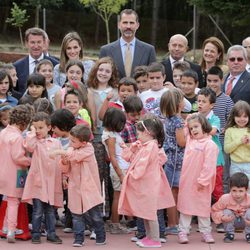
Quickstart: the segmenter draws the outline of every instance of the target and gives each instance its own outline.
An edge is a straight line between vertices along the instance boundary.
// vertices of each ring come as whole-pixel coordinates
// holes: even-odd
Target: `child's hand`
[[[63,155],[61,156],[62,164],[67,165],[69,162],[67,155]]]
[[[34,126],[32,125],[30,126],[30,130],[32,133],[36,133],[36,130]]]
[[[241,142],[244,144],[249,144],[250,143],[250,139],[249,139],[248,135],[244,135],[241,139]]]
[[[123,141],[121,144],[120,142],[120,147],[123,149],[127,148],[127,146]]]
[[[172,89],[176,87],[173,85],[174,84],[168,81],[164,83],[164,87],[169,88],[167,89]]]
[[[227,223],[232,221],[236,218],[232,215],[224,215],[221,217],[221,221]]]
[[[111,91],[107,94],[106,98],[109,102],[113,97],[114,95],[113,91]]]
[[[63,183],[63,189],[65,189],[63,190],[68,189],[68,180],[67,179],[63,179],[62,185]]]
[[[199,191],[203,191],[205,188],[206,187],[198,183],[197,184],[197,190]]]
[[[134,152],[143,145],[141,143],[138,139],[137,141],[131,144],[130,149],[133,153]]]

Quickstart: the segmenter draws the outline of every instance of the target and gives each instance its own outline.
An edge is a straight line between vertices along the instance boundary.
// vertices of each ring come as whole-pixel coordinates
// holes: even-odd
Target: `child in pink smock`
[[[208,243],[214,243],[214,240],[211,234],[211,223],[210,219],[211,205],[211,195],[214,189],[216,174],[216,165],[218,153],[218,147],[212,140],[209,134],[212,128],[207,119],[201,114],[193,114],[187,117],[187,124],[189,131],[187,134],[187,139],[183,162],[179,186],[179,191],[177,207],[180,213],[179,226],[180,231],[178,235],[179,243],[183,244],[188,243],[188,239],[187,235],[189,234],[192,216],[194,215],[198,216],[198,220],[199,230],[202,234],[202,240]]]
[[[91,218],[96,236],[96,245],[102,245],[106,244],[106,238],[104,226],[104,222],[102,216],[100,204],[103,203],[103,199],[101,195],[101,188],[97,162],[94,153],[94,149],[91,143],[89,143],[92,134],[88,126],[83,125],[77,125],[70,130],[70,146],[66,152],[62,152],[61,168],[64,174],[69,175],[68,184],[68,207],[72,213],[73,221],[73,229],[75,238],[73,244],[74,247],[79,247],[83,246],[84,242],[85,218],[86,211]]]
[[[37,112],[33,118],[32,121],[31,131],[27,133],[26,139],[24,141],[24,146],[32,155],[31,166],[28,175],[23,194],[22,199],[23,200],[33,205],[32,220],[32,243],[37,244],[41,243],[41,232],[40,232],[42,216],[45,214],[45,222],[47,234],[47,241],[56,244],[61,244],[62,240],[56,235],[55,228],[55,207],[63,207],[62,174],[59,165],[59,159],[52,159],[50,156],[51,151],[62,149],[60,141],[56,139],[49,137],[48,133],[51,129],[50,120],[49,115],[43,112]]]
[[[144,219],[144,223],[146,230],[146,237],[135,243],[141,247],[152,247],[156,248],[161,247],[161,244],[159,236],[159,226],[157,218],[157,210],[174,206],[175,204],[170,187],[163,169],[163,166],[167,159],[164,151],[162,147],[165,135],[162,123],[159,119],[151,115],[146,117],[137,124],[138,141],[132,144],[128,149],[125,144],[121,144],[124,149],[122,155],[126,161],[130,162],[129,168],[123,180],[118,209],[119,214],[139,217]]]
[[[245,229],[245,238],[248,243],[250,243],[250,194],[247,193],[249,186],[249,179],[245,173],[237,172],[230,177],[230,193],[222,195],[218,202],[217,202],[212,206],[212,210],[211,214],[214,222],[217,224],[223,223],[224,228],[226,233],[224,239],[224,243],[231,243],[234,239],[235,229]]]
[[[30,158],[25,156],[25,151],[23,147],[23,140],[22,133],[28,125],[31,119],[33,112],[32,106],[28,105],[21,105],[14,107],[10,112],[9,119],[9,124],[6,128],[1,131],[0,136],[0,157],[1,161],[0,172],[0,193],[6,196],[8,205],[7,208],[7,225],[8,229],[7,238],[8,242],[15,242],[15,232],[17,224],[18,207],[20,202],[20,198],[22,197],[24,185],[27,173],[27,168],[30,164]]]

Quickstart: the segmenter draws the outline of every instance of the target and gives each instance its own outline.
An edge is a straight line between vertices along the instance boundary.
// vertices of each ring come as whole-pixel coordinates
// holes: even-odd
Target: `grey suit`
[[[230,96],[234,103],[235,103],[239,100],[243,100],[249,103],[250,105],[250,73],[245,70],[235,85],[231,92]],[[229,76],[230,75],[228,75],[225,80],[222,90],[225,92],[225,85]]]
[[[146,65],[146,66],[150,64],[151,63],[156,61],[156,55],[154,46],[151,45],[141,41],[137,38],[135,42],[135,47],[131,72],[133,72],[134,68],[137,66]],[[119,77],[121,78],[126,76],[125,71],[123,59],[122,55],[122,51],[120,45],[120,40],[118,39],[118,40],[113,42],[109,44],[107,44],[101,47],[99,56],[100,58],[108,56],[112,58],[114,61],[117,67],[119,73]]]

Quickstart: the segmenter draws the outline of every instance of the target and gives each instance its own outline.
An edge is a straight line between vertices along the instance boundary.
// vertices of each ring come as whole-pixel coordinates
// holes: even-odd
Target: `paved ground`
[[[227,244],[222,242],[223,234],[213,233],[213,234],[217,243],[208,245],[200,241],[200,234],[193,231],[189,237],[189,244],[181,245],[177,242],[177,236],[168,236],[168,240],[167,243],[162,244],[162,249],[180,250],[245,250],[250,250],[250,245],[244,240],[244,236],[241,232],[236,234],[236,239],[233,243]],[[57,229],[58,234],[63,240],[63,245],[56,245],[49,243],[48,244],[43,236],[42,240],[42,244],[36,245],[31,244],[31,241],[22,241],[18,240],[15,244],[9,244],[3,239],[0,240],[0,249],[3,250],[23,250],[34,249],[38,250],[61,249],[74,249],[72,246],[73,234],[67,234],[63,233],[61,229]],[[92,250],[99,250],[103,249],[116,250],[128,250],[141,249],[134,244],[130,241],[130,237],[134,234],[124,235],[111,235],[107,232],[107,245],[103,246],[96,246],[95,241],[89,240],[88,236],[85,239],[85,244],[84,248]]]

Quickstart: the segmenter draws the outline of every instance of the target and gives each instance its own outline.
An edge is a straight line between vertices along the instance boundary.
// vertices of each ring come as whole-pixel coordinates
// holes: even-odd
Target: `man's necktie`
[[[231,94],[233,86],[233,82],[235,78],[236,77],[231,77],[228,82],[226,91],[226,95],[230,96],[229,95]]]
[[[127,77],[129,77],[131,75],[132,61],[132,52],[130,47],[130,43],[128,43],[126,44],[125,53],[125,72]]]

